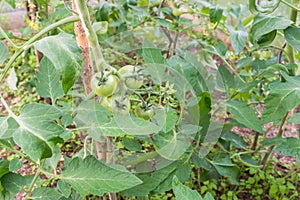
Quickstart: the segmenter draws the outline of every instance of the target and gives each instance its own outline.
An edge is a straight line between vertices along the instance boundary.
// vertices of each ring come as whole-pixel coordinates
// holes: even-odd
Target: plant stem
[[[79,20],[78,16],[70,16],[48,26],[35,35],[30,39],[26,42],[20,47],[18,49],[13,55],[7,63],[4,68],[0,76],[0,82],[2,82],[5,76],[8,72],[12,65],[16,59],[16,58],[22,54],[22,52],[32,47],[35,41],[48,32],[62,25],[69,23],[74,22]]]
[[[134,165],[145,161],[149,159],[156,158],[154,157],[158,156],[158,153],[154,151],[152,152],[151,152],[145,155],[139,157],[135,160],[130,161],[124,164],[127,165]]]
[[[268,161],[271,154],[276,146],[277,145],[274,145],[270,147],[268,151],[265,155],[262,161],[262,166],[263,164],[262,170],[265,170],[266,166],[266,164]],[[276,137],[282,137],[283,131],[283,127],[286,122],[287,121],[289,112],[288,111],[282,120],[279,128],[279,129],[278,133]]]
[[[287,47],[287,56],[289,60],[290,65],[291,64],[295,63],[294,52],[294,51],[293,47],[288,44]],[[293,6],[295,7],[290,6],[291,8],[290,16],[290,20],[292,20],[295,24],[297,20],[297,13],[300,12],[300,11],[297,7]],[[295,5],[300,1],[298,0],[293,0],[292,3],[294,5]],[[293,73],[295,74],[295,70]],[[284,2],[286,1],[281,1]]]
[[[257,133],[256,131],[255,136],[251,149],[251,150],[255,150],[257,146],[258,141],[260,133],[258,131]]]
[[[0,35],[2,35],[13,47],[17,49],[20,48],[20,47],[15,44],[8,36],[1,27],[0,25]]]
[[[300,12],[300,9],[295,6],[294,4],[299,2],[297,1],[299,0],[293,0],[292,4],[284,0],[282,0],[280,1],[294,10],[298,12]]]
[[[38,168],[37,172],[36,172],[34,177],[29,187],[27,192],[25,193],[27,193],[25,199],[30,199],[29,197],[31,193],[38,178],[44,165],[45,161],[46,160],[42,160]]]
[[[88,9],[87,6],[86,1],[82,0],[75,0],[75,4],[76,4],[80,20],[81,20],[83,27],[88,38],[94,57],[97,70],[98,71],[102,72],[104,68],[105,67],[109,67],[109,66],[104,59],[101,49],[100,45],[99,45],[97,36],[91,24],[91,22]]]

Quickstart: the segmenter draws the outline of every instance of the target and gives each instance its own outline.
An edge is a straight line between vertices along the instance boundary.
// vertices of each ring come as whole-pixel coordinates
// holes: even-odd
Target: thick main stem
[[[293,47],[289,44],[287,46],[287,56],[289,60],[289,63],[293,64],[294,63],[295,63],[294,51]],[[290,16],[290,20],[292,20],[295,24],[297,20],[297,18],[298,10],[297,10],[293,8],[291,8]],[[293,0],[292,3],[294,6],[299,3],[299,0]],[[295,70],[293,73],[295,74]]]
[[[82,23],[82,25],[85,31],[85,33],[88,38],[90,45],[95,61],[96,66],[98,71],[103,71],[104,67],[106,67],[108,66],[105,61],[102,53],[100,45],[99,45],[97,36],[91,24],[89,13],[86,3],[86,1],[82,0],[75,0],[75,3],[78,11],[79,17]]]

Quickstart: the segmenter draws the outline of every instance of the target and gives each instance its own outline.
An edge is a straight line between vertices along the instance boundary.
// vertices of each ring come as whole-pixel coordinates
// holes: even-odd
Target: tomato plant
[[[299,73],[300,29],[297,21],[299,0],[248,1],[248,5],[231,5],[227,8],[204,1],[145,1],[141,0],[93,2],[88,6],[86,1],[74,0],[74,7],[64,1],[38,1],[26,3],[29,11],[28,24],[19,37],[0,27],[0,80],[4,87],[0,89],[1,112],[0,117],[0,199],[15,199],[17,195],[24,194],[26,199],[89,199],[100,198],[111,199],[214,199],[275,198],[297,198],[299,185],[299,140],[297,130],[293,137],[288,137],[300,120],[298,109],[300,103],[299,92],[300,78]],[[284,165],[276,159],[278,154],[295,158],[292,163]],[[289,16],[281,15],[276,11],[282,8],[290,9]],[[16,6],[15,1],[9,1],[12,7]],[[24,168],[29,170],[23,175]]]

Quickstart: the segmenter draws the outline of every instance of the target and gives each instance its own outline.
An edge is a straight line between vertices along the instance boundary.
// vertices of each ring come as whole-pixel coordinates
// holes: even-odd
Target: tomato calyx
[[[143,118],[145,120],[150,120],[154,114],[154,111],[152,107],[152,106],[153,105],[148,102],[143,102],[141,103],[140,103],[136,106],[135,111],[135,115],[140,118]]]

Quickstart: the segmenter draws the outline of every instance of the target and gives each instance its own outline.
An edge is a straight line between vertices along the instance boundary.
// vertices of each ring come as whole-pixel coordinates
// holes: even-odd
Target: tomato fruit
[[[131,106],[130,101],[126,96],[120,95],[113,95],[111,98],[110,106],[111,110],[113,113],[117,113],[123,115],[127,115],[129,113],[130,109]]]
[[[146,120],[150,120],[154,113],[154,112],[153,108],[146,105],[144,105],[141,103],[140,103],[136,106],[135,111],[135,115],[140,118],[142,118]]]
[[[272,54],[271,51],[262,51],[262,55],[264,59],[267,59],[271,58]]]
[[[260,52],[256,51],[252,53],[252,55],[255,59],[259,59],[260,57]]]
[[[143,80],[142,79],[141,74],[139,74],[140,68],[139,68],[135,66],[130,65],[126,65],[119,69],[118,73],[124,77],[126,86],[130,89],[136,89],[140,88],[143,84]]]
[[[119,80],[118,79],[115,75],[109,75],[106,77],[101,75],[101,72],[97,72],[99,73],[94,74],[91,80],[91,87],[95,94],[99,96],[104,97],[110,96],[116,91]]]
[[[172,14],[177,17],[181,15],[182,14],[184,13],[177,8],[175,8],[172,10]]]

